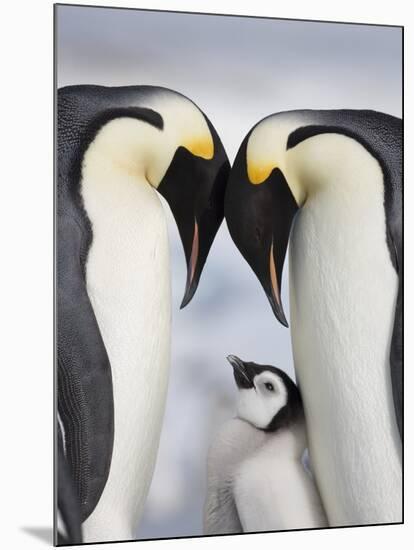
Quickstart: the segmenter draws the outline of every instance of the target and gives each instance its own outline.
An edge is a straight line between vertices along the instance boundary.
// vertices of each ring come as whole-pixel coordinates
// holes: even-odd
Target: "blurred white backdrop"
[[[58,86],[77,84],[125,85],[136,84],[160,85],[177,90],[194,100],[209,117],[216,128],[232,161],[244,136],[253,124],[272,112],[300,108],[370,108],[401,116],[401,32],[400,28],[234,17],[59,6],[57,21]],[[275,320],[261,287],[233,244],[224,223],[211,250],[196,296],[186,309],[179,311],[185,280],[185,262],[176,227],[166,207],[169,221],[172,263],[173,313],[172,360],[167,407],[156,468],[143,520],[138,530],[140,539],[201,534],[201,520],[204,495],[206,454],[213,432],[222,421],[234,414],[235,391],[231,369],[224,358],[230,353],[259,362],[274,364],[293,375],[289,332]],[[282,295],[288,315],[286,267]]]

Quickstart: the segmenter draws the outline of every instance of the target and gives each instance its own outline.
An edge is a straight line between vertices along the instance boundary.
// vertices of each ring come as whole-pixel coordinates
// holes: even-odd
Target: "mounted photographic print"
[[[55,5],[56,155],[56,277],[55,544],[60,545],[402,523],[403,350],[402,143],[402,27],[63,5]]]

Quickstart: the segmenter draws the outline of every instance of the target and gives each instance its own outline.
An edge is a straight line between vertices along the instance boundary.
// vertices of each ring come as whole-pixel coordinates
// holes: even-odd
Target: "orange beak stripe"
[[[270,266],[270,275],[272,287],[272,290],[274,297],[279,305],[281,307],[280,294],[277,279],[276,273],[276,269],[274,260],[273,249],[273,240],[272,243],[270,250],[269,264]]]
[[[191,285],[194,275],[197,263],[199,251],[199,234],[197,221],[195,219],[194,234],[190,259],[189,268],[190,266],[190,272],[189,285]]]

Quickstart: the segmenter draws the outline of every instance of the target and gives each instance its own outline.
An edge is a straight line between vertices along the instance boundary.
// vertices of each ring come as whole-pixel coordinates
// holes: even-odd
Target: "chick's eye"
[[[273,384],[272,384],[268,382],[266,383],[265,384],[266,389],[270,391],[274,391],[274,387]]]

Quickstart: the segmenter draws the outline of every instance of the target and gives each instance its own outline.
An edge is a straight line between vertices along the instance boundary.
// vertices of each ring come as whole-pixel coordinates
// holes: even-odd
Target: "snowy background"
[[[123,85],[140,84],[160,85],[177,90],[191,98],[207,114],[219,133],[232,163],[241,140],[252,125],[268,114],[282,110],[305,108],[370,108],[401,117],[401,32],[399,28],[218,16],[60,6],[57,10],[57,66],[58,86],[77,84]],[[258,362],[274,364],[293,375],[289,331],[277,322],[255,277],[234,246],[224,222],[211,250],[197,293],[188,307],[179,312],[186,276],[185,261],[175,224],[168,210],[172,261],[173,312],[172,358],[168,401],[156,469],[138,538],[149,538],[198,535],[202,532],[201,520],[205,488],[206,454],[212,435],[222,421],[233,415],[235,395],[232,371],[225,358],[230,353]],[[287,270],[285,266],[282,295],[288,317]]]

